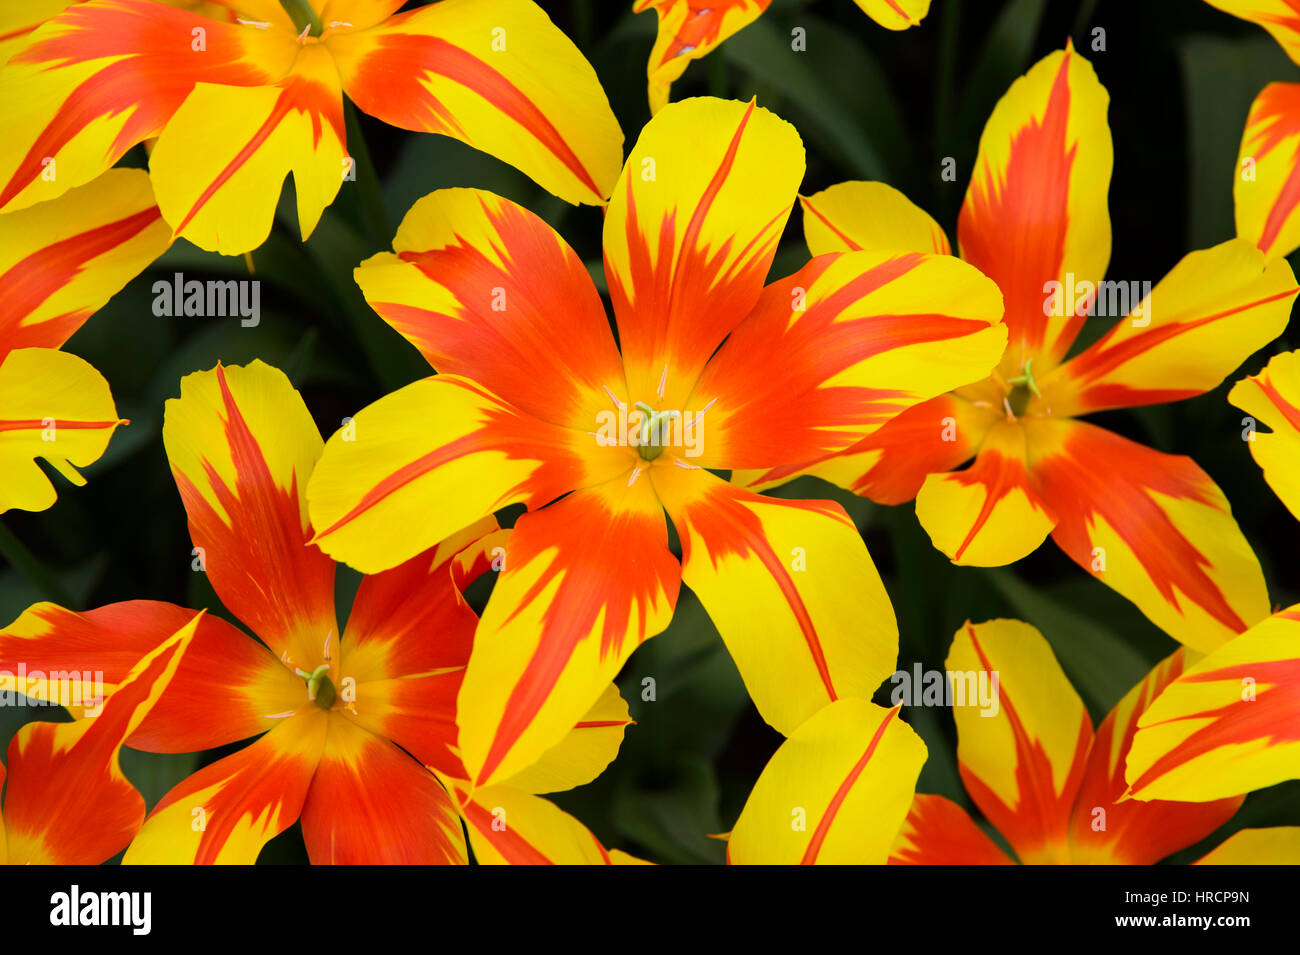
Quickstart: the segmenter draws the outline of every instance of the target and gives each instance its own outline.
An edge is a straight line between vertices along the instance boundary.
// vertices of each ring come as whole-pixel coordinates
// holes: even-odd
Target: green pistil
[[[1012,390],[1007,400],[1013,416],[1019,417],[1024,415],[1032,398],[1041,396],[1032,371],[1032,358],[1025,362],[1023,373],[1016,377],[1009,379],[1008,383],[1013,386]]]
[[[664,423],[680,417],[680,411],[655,411],[643,402],[636,402],[635,407],[642,415],[638,452],[645,461],[652,461],[663,452]],[[652,441],[657,435],[659,442]]]
[[[322,664],[310,673],[298,667],[295,672],[306,680],[309,699],[315,702],[321,708],[327,710],[332,707],[336,699],[337,694],[335,686],[328,676],[329,664]]]
[[[289,15],[300,33],[305,29],[312,36],[320,36],[322,32],[322,25],[316,13],[309,0],[281,0],[281,5]]]

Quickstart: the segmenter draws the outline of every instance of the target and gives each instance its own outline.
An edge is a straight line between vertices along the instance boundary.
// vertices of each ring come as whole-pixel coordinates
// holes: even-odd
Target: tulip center
[[[652,461],[662,454],[667,439],[671,437],[672,431],[671,422],[681,418],[681,413],[675,410],[665,411],[655,411],[643,402],[637,402],[634,407],[641,413],[641,421],[639,431],[638,452],[645,461]]]
[[[1009,410],[1014,417],[1022,417],[1026,412],[1031,401],[1041,395],[1033,374],[1032,367],[1032,357],[1025,364],[1022,374],[1007,381],[1012,387],[1006,399]]]
[[[281,5],[291,18],[300,33],[315,36],[320,36],[323,30],[322,25],[310,0],[281,0]]]
[[[322,664],[311,672],[298,668],[294,671],[306,680],[309,700],[314,702],[323,709],[328,710],[333,706],[337,696],[337,692],[332,680],[328,677],[329,664]]]

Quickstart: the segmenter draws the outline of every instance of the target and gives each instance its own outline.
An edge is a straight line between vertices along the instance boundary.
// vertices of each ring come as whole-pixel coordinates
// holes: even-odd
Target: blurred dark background
[[[1232,237],[1232,183],[1239,140],[1251,100],[1270,80],[1300,81],[1300,71],[1265,32],[1195,0],[936,0],[922,27],[895,34],[876,26],[849,0],[775,0],[767,14],[698,63],[674,87],[674,99],[703,94],[750,98],[796,124],[809,151],[804,195],[848,179],[880,179],[900,188],[955,236],[955,223],[986,117],[1012,80],[1071,36],[1110,93],[1115,162],[1109,204],[1114,240],[1108,278],[1157,282],[1185,253]],[[38,515],[11,511],[0,523],[29,552],[0,565],[0,624],[42,598],[83,609],[129,598],[154,598],[224,612],[203,575],[194,572],[183,510],[159,438],[164,403],[188,372],[260,358],[287,371],[326,436],[369,401],[428,373],[422,358],[368,309],[351,279],[351,267],[388,244],[410,203],[438,187],[465,185],[492,189],[540,213],[575,247],[601,286],[599,209],[568,207],[504,164],[442,137],[405,133],[354,113],[373,164],[349,135],[359,167],[306,245],[299,240],[289,183],[271,240],[252,256],[263,287],[260,326],[242,329],[237,319],[158,318],[151,313],[152,281],[180,270],[195,277],[248,276],[244,259],[216,257],[180,242],[79,331],[67,347],[103,371],[130,426],[120,431],[82,490],[60,484],[57,506]],[[634,654],[620,681],[635,717],[618,760],[593,784],[555,798],[606,842],[659,862],[721,862],[725,845],[707,835],[730,830],[755,779],[781,740],[754,711],[731,661],[698,602],[684,590],[673,625]],[[882,508],[810,478],[780,490],[781,496],[832,497],[850,509],[887,583],[900,624],[900,669],[941,667],[953,633],[964,621],[1016,615],[1041,629],[1097,721],[1158,660],[1177,647],[1128,602],[1081,571],[1050,543],[1010,569],[956,568],[931,547],[910,506]],[[1094,416],[1092,420],[1164,451],[1192,456],[1219,483],[1263,565],[1275,606],[1300,601],[1299,527],[1267,487],[1241,438],[1240,412],[1225,402],[1230,383],[1261,368],[1272,354],[1299,347],[1295,324],[1211,394],[1175,405]],[[593,62],[631,146],[647,117],[645,68],[657,22],[653,14],[631,15],[631,0],[543,0],[542,5]],[[957,778],[953,724],[946,710],[904,710],[931,750],[919,788],[967,802]],[[174,782],[222,753],[164,756],[127,752],[123,763],[152,806]],[[1300,824],[1300,783],[1253,794],[1240,814],[1205,845],[1242,826]],[[773,279],[791,273],[808,258],[795,211],[773,268]],[[306,861],[296,826],[267,846],[262,862]],[[1,745],[40,710],[0,708]],[[344,570],[338,587],[343,617],[358,578]],[[807,53],[791,52],[789,38],[796,25],[807,30]],[[957,182],[943,182],[939,164],[949,155],[957,161]],[[640,700],[644,676],[656,678],[657,700]],[[1083,345],[1106,330],[1100,318],[1087,324]]]

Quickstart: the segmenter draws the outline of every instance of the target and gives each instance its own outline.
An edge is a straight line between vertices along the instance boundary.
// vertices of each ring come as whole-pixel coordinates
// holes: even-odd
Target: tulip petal
[[[1073,862],[1138,865],[1150,865],[1205,838],[1230,819],[1242,805],[1243,798],[1231,798],[1205,803],[1123,800],[1128,788],[1124,771],[1138,726],[1138,721],[1153,700],[1184,672],[1187,651],[1181,648],[1159,664],[1117,704],[1099,726],[1074,813],[1071,855]]]
[[[589,487],[628,472],[637,454],[631,449],[599,449],[594,435],[552,425],[528,415],[471,381],[445,374],[417,381],[366,407],[328,441],[308,488],[308,502],[318,544],[329,555],[369,574],[396,566],[479,519],[515,502],[536,509],[576,488]]]
[[[773,487],[804,473],[814,475],[881,504],[894,505],[913,499],[929,475],[949,471],[969,460],[980,446],[991,427],[1004,418],[1002,412],[986,401],[972,401],[953,392],[910,407],[849,448],[806,465],[733,472],[732,481],[754,492]]]
[[[684,403],[710,355],[756,305],[804,171],[804,149],[795,128],[757,105],[697,97],[661,110],[643,129],[613,193],[604,223],[604,265],[617,320],[630,397],[660,408],[686,410]]]
[[[170,241],[170,231],[161,219],[146,172],[137,169],[113,169],[94,180],[38,207],[0,215],[0,286],[6,290],[0,301],[0,361],[11,350],[28,347],[59,348],[89,317],[163,252]]]
[[[129,844],[144,819],[144,801],[123,774],[117,758],[121,745],[132,735],[173,678],[202,616],[195,612],[184,625],[135,664],[97,716],[70,723],[37,722],[24,725],[10,743],[7,760],[9,770],[5,806],[9,864],[94,865],[105,861]]]
[[[28,0],[24,3],[6,5],[0,9],[0,67],[4,64],[12,55],[30,42],[30,34],[45,22],[60,13],[77,0]]]
[[[609,195],[622,157],[622,133],[591,65],[537,4],[523,0],[444,0],[436,4],[398,14],[369,30],[337,33],[327,40],[348,96],[365,112],[401,129],[449,135],[514,165],[552,193],[569,202],[599,204]]]
[[[462,811],[476,860],[481,865],[612,865],[640,861],[624,855],[624,859],[615,859],[583,824],[545,799],[503,785],[477,789],[470,798],[461,790]]]
[[[502,784],[526,793],[541,794],[564,791],[594,781],[614,759],[622,743],[626,727],[632,723],[627,706],[616,685],[611,684],[573,729],[535,763]]]
[[[302,715],[286,718],[254,743],[199,770],[169,791],[148,816],[124,857],[123,864],[253,864],[265,843],[297,821],[325,747],[330,716],[312,705]]]
[[[996,566],[1012,563],[1037,549],[1057,523],[1054,515],[1033,486],[1028,474],[1025,432],[1017,423],[1003,420],[989,430],[971,468],[928,476],[916,497],[916,515],[937,548],[959,565]]]
[[[1014,83],[999,102],[984,129],[975,168],[959,218],[958,236],[962,257],[995,281],[1005,294],[1009,344],[1001,369],[1005,378],[1017,376],[1027,359],[1033,359],[1040,374],[1059,361],[1075,338],[1085,316],[1076,314],[1075,302],[1053,314],[1047,304],[1050,282],[1095,281],[1104,276],[1112,247],[1107,195],[1113,160],[1111,137],[1106,117],[1109,98],[1090,65],[1068,42],[1065,49],[1046,56]]]
[[[114,165],[133,145],[159,135],[199,82],[246,87],[276,82],[289,69],[299,49],[290,32],[230,24],[148,0],[95,0],[75,4],[31,35],[29,45],[11,58],[0,77],[0,99],[6,103],[5,141],[0,151],[0,212],[9,212],[54,198],[72,188],[89,182]]]
[[[1134,603],[1148,618],[1185,645],[1206,653],[1267,615],[1270,606],[1260,565],[1236,523],[1222,491],[1191,459],[1158,452],[1083,421],[1027,419],[1031,457],[1030,470],[1039,494],[1058,519],[1052,538],[1075,562]]]
[[[701,430],[697,465],[713,468],[764,468],[811,460],[846,448],[911,406],[986,377],[1003,354],[1007,331],[999,322],[1002,297],[993,283],[955,257],[863,251],[819,256],[794,275],[768,286],[757,304],[708,363],[685,406]]]
[[[333,61],[324,46],[310,45],[302,47],[288,76],[271,86],[230,86],[199,82],[164,128],[150,157],[150,173],[161,211],[176,234],[207,250],[233,256],[259,247],[268,236],[285,177],[292,171],[302,240],[309,238],[326,207],[333,201],[351,167],[347,155],[340,81]]]
[[[1205,0],[1211,5],[1232,15],[1254,23],[1266,29],[1296,63],[1300,64],[1300,15],[1289,0]]]
[[[1274,356],[1260,374],[1237,382],[1227,397],[1230,402],[1270,428],[1271,432],[1244,431],[1243,435],[1249,443],[1251,453],[1269,485],[1294,516],[1300,519],[1300,471],[1294,465],[1300,458],[1300,351]],[[1241,423],[1247,426],[1254,423],[1247,419]]]
[[[928,253],[951,255],[951,248],[945,232],[931,216],[913,203],[900,191],[882,182],[849,181],[837,184],[806,198],[800,196],[805,239],[811,254],[816,256],[831,252],[867,250]]]
[[[1006,865],[1014,862],[993,840],[980,829],[961,806],[942,796],[917,793],[889,856],[889,864],[908,865]]]
[[[1053,415],[1071,416],[1099,410],[1176,401],[1214,389],[1249,356],[1283,332],[1299,289],[1285,259],[1266,262],[1263,254],[1240,238],[1183,257],[1139,306],[1090,347],[1038,382]]]
[[[1193,864],[1200,865],[1300,865],[1300,827],[1272,827],[1270,828],[1247,829],[1236,832],[1204,857]]]
[[[855,0],[858,6],[879,25],[891,30],[900,31],[919,24],[929,11],[931,0]]]
[[[304,490],[323,443],[302,398],[281,371],[257,360],[246,366],[221,366],[186,376],[181,383],[181,398],[167,401],[162,434],[172,471],[188,516],[191,537],[211,583],[225,605],[290,666],[313,670],[328,658],[337,659],[338,630],[334,610],[334,564],[307,540],[311,537]]]
[[[1288,255],[1300,245],[1300,148],[1300,83],[1269,83],[1252,103],[1242,136],[1233,191],[1237,235],[1253,243],[1271,259]],[[1293,57],[1300,45],[1290,47]]]
[[[126,421],[118,418],[108,384],[90,364],[73,355],[45,348],[24,348],[9,352],[0,362],[0,470],[6,477],[0,492],[0,513],[12,509],[39,511],[53,506],[58,492],[35,459],[43,459],[72,484],[80,486],[87,482],[77,469],[91,465],[102,456],[115,429]]]
[[[507,547],[504,567],[480,623],[459,699],[461,757],[478,787],[506,779],[532,765],[566,736],[596,702],[637,645],[666,628],[675,605],[681,569],[670,551],[663,511],[648,480],[619,479],[576,492],[551,506],[519,518]]]
[[[34,604],[0,634],[0,689],[67,706],[78,719],[100,690],[111,697],[141,658],[146,657],[194,617],[194,611],[158,601],[126,601],[78,613],[47,603]],[[203,615],[187,651],[169,687],[127,741],[134,748],[154,752],[192,752],[214,748],[257,735],[275,724],[269,717],[292,709],[304,699],[303,683],[259,644],[218,617]]]
[[[993,620],[978,625],[969,623],[956,633],[945,664],[950,675],[958,737],[958,768],[968,793],[987,818],[1009,842],[1023,863],[1068,862],[1071,816],[1093,742],[1093,727],[1085,707],[1057,662],[1047,642],[1036,629],[1018,620]],[[996,675],[997,710],[991,711],[972,700],[973,686],[985,680],[990,688]],[[957,705],[959,691],[964,694],[963,705]]]
[[[696,593],[726,644],[762,718],[786,736],[829,703],[844,697],[869,698],[897,664],[897,627],[889,598],[856,527],[840,505],[827,501],[796,501],[758,496],[732,486],[705,471],[666,467],[651,470],[655,488],[682,540],[683,582]]]
[[[509,531],[498,531],[495,518],[489,517],[396,568],[363,578],[352,606],[341,649],[340,677],[355,681],[355,700],[349,710],[355,723],[402,746],[422,763],[450,776],[463,777],[465,772],[457,754],[456,703],[478,619],[461,594],[461,588],[485,572],[492,561],[503,560]],[[484,559],[482,565],[462,575],[462,565]]]
[[[480,190],[446,189],[425,196],[408,210],[394,241],[395,254],[381,253],[364,261],[354,274],[370,306],[415,346],[436,370],[472,379],[531,416],[553,423],[592,431],[600,411],[614,408],[610,392],[627,399],[623,370],[603,306],[585,267],[567,244],[539,217],[512,202]]]
[[[302,832],[312,864],[373,865],[467,864],[468,859],[457,809],[448,793],[430,772],[394,744],[341,718],[332,718],[323,754],[302,808]]]
[[[916,780],[926,757],[926,747],[917,734],[898,717],[899,707],[887,710],[862,699],[842,699],[826,706],[802,725],[781,745],[762,772],[728,840],[728,862],[734,864],[884,864],[913,799]]]
[[[1141,717],[1127,764],[1127,778],[1136,799],[1172,799],[1201,802],[1242,794],[1300,776],[1300,605],[1278,612],[1191,666],[1180,678],[1167,687]]]
[[[672,83],[682,76],[689,63],[708,54],[729,37],[754,21],[767,9],[772,0],[714,0],[702,6],[689,0],[634,0],[633,13],[639,13],[654,9],[658,19],[658,30],[648,63],[649,97],[651,113],[656,113],[667,104]]]

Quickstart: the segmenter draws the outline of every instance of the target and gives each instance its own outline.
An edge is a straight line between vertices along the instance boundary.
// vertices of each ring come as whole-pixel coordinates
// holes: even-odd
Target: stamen
[[[665,364],[661,378],[657,388],[657,393],[660,400],[664,399],[666,387],[666,382],[668,371],[668,365]]]
[[[622,411],[626,409],[626,404],[615,396],[613,392],[606,386],[602,386],[606,394],[619,410]]]

